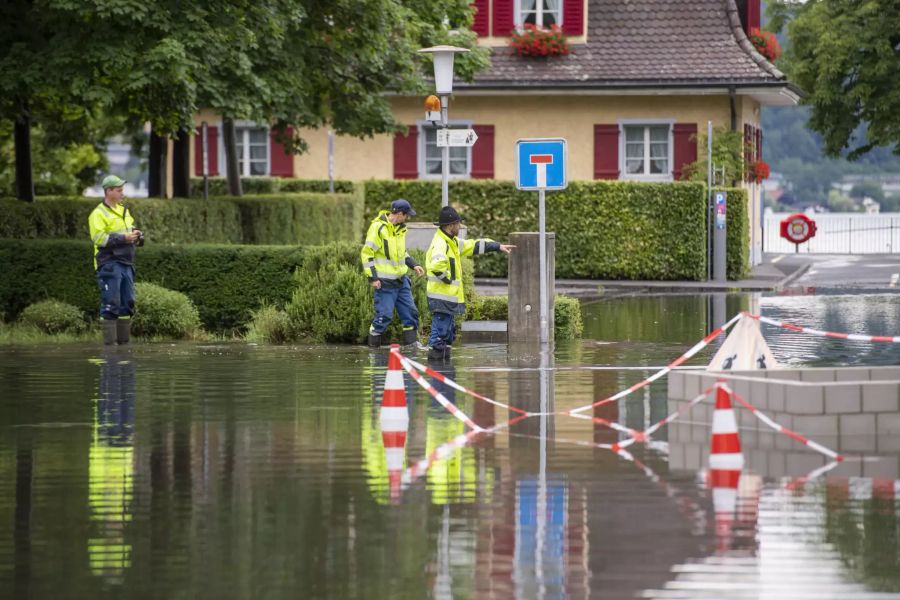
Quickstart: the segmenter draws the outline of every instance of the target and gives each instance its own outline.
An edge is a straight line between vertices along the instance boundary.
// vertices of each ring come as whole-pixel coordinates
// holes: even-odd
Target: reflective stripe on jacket
[[[408,253],[406,249],[405,240],[407,229],[404,223],[393,225],[388,218],[389,211],[383,209],[371,223],[367,232],[365,241],[360,253],[364,273],[372,281],[378,279],[389,285],[400,285],[409,268],[415,268],[418,264]]]
[[[429,300],[429,308],[434,312],[444,312],[454,314],[462,313],[465,309],[461,258],[499,250],[501,244],[489,239],[463,240],[447,235],[440,227],[435,234],[426,256],[427,273],[428,277],[427,288],[427,296]]]
[[[94,247],[94,263],[95,269],[110,261],[115,261],[131,265],[133,264],[135,252],[135,245],[125,241],[124,236],[134,228],[134,220],[131,213],[125,205],[121,204],[114,209],[102,201],[92,212],[88,218],[90,234]]]

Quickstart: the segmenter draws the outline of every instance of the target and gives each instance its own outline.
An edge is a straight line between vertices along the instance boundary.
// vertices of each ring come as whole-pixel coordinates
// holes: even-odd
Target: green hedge
[[[747,190],[739,188],[724,188],[727,194],[727,200],[726,223],[727,227],[726,238],[727,255],[726,260],[726,272],[728,280],[739,280],[748,276],[750,272],[749,241],[749,229],[750,225],[748,199]]]
[[[243,192],[247,194],[266,194],[308,192],[325,193],[329,191],[329,180],[317,180],[271,177],[259,177],[241,177]],[[227,178],[217,176],[209,178],[209,196],[226,196],[228,193]],[[355,188],[353,182],[346,180],[334,180],[334,192],[350,194],[354,192]],[[194,177],[190,179],[191,197],[202,198],[203,190],[203,179]]]
[[[554,338],[559,341],[577,339],[581,338],[584,326],[579,299],[557,294],[554,301]],[[478,296],[467,310],[466,319],[477,320],[508,320],[508,296]]]
[[[566,190],[547,194],[547,230],[556,232],[556,277],[610,279],[699,280],[706,278],[705,185],[696,183],[645,183],[617,182],[571,182]],[[460,181],[450,183],[450,198],[467,220],[470,236],[485,236],[505,242],[512,231],[537,231],[537,193],[517,191],[513,182],[489,181]],[[369,181],[364,184],[367,219],[399,196],[408,199],[418,213],[414,221],[434,221],[440,208],[440,183],[419,181]],[[489,255],[476,262],[477,275],[505,276],[507,257]]]
[[[284,305],[289,301],[295,286],[293,272],[303,261],[306,251],[296,246],[253,246],[217,245],[163,246],[149,243],[138,251],[136,266],[136,280],[154,283],[185,294],[197,305],[204,328],[220,331],[242,329],[250,317],[251,312],[265,303]],[[89,242],[69,240],[0,240],[0,269],[5,274],[0,280],[0,308],[9,322],[30,304],[50,297],[75,305],[94,319],[100,301],[91,260],[91,246]]]
[[[363,233],[361,194],[336,194],[298,193],[273,196],[216,197],[205,201],[197,199],[131,199],[127,201],[139,228],[145,231],[147,241],[157,244],[172,243],[289,244],[315,245],[338,240],[358,241]],[[0,238],[30,239],[41,238],[64,239],[89,239],[87,221],[89,214],[100,200],[96,198],[46,198],[30,203],[9,199],[0,199]]]

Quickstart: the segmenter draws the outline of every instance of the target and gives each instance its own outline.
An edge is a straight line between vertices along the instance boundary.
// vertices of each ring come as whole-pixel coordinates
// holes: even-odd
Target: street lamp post
[[[468,49],[446,45],[441,45],[418,50],[422,53],[428,53],[433,55],[435,87],[436,93],[441,99],[441,127],[446,130],[449,126],[448,111],[449,98],[453,87],[453,67],[455,54],[468,52]],[[449,206],[449,145],[442,146],[442,207]]]

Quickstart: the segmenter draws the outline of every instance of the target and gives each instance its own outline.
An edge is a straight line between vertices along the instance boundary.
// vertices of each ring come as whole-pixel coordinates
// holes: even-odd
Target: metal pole
[[[713,260],[712,251],[713,225],[712,185],[712,126],[711,121],[708,121],[707,136],[708,145],[707,168],[707,246],[708,268],[708,279],[712,279]]]
[[[548,379],[549,358],[548,353],[541,351],[541,357],[539,374],[540,396],[540,409],[541,413],[539,426],[540,438],[539,473],[537,505],[535,568],[535,574],[539,581],[544,582],[544,566],[543,555],[545,550],[547,531],[547,457],[548,435],[549,392]]]
[[[539,192],[539,250],[540,254],[539,258],[540,280],[540,342],[542,346],[547,345],[549,336],[548,331],[548,281],[546,247],[545,212],[545,190],[541,189]]]
[[[334,131],[329,128],[328,135],[328,166],[329,188],[329,193],[334,193]]]
[[[848,254],[852,254],[852,217],[851,217],[849,218],[848,219]]]
[[[442,147],[442,182],[441,186],[442,198],[442,207],[449,206],[449,145]],[[443,129],[448,129],[448,110],[449,96],[441,96],[441,120]]]
[[[208,201],[209,177],[209,168],[208,157],[209,153],[208,148],[208,125],[205,121],[201,123],[201,141],[202,163],[203,185],[203,199]]]

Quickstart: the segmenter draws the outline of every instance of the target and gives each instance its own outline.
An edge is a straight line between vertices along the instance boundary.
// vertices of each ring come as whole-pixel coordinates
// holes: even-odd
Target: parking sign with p
[[[517,141],[516,151],[517,155],[516,184],[519,190],[558,190],[565,189],[567,185],[567,177],[566,172],[567,156],[566,141],[562,139],[523,139]]]

